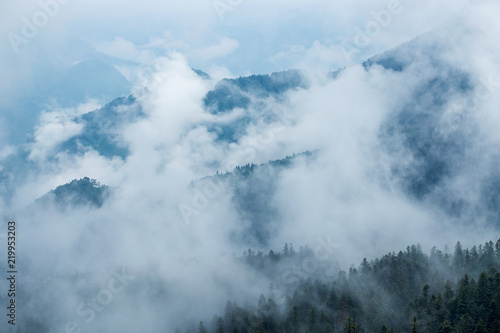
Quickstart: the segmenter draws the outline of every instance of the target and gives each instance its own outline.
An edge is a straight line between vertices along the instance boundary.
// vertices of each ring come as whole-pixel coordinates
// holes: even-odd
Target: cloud
[[[47,113],[43,113],[40,119],[40,123],[35,132],[35,136],[29,157],[32,160],[39,160],[45,158],[48,153],[50,153],[60,144],[74,136],[80,134],[84,125],[73,122],[71,116],[64,115],[59,112],[49,112]]]
[[[278,53],[271,57],[270,62],[281,65],[286,64],[290,68],[295,68],[309,71],[322,72],[326,69],[335,70],[342,67],[346,61],[345,56],[341,49],[337,45],[331,46],[324,45],[319,41],[315,40],[310,47],[307,48],[301,45],[295,45],[290,47],[285,50]]]
[[[212,59],[226,56],[234,52],[239,46],[239,41],[224,37],[220,39],[219,44],[205,47],[197,51],[200,57],[208,60]]]
[[[137,47],[131,42],[119,37],[115,37],[113,41],[106,43],[101,44],[96,46],[97,50],[109,56],[127,60],[132,61],[143,62],[148,63],[151,58],[146,52],[139,51]]]
[[[96,109],[99,105],[90,101],[74,108],[52,110],[43,112],[39,117],[38,124],[35,129],[33,142],[30,146],[30,151],[29,160],[41,162],[54,152],[58,147],[58,145],[81,133],[84,125],[75,121],[75,117]]]

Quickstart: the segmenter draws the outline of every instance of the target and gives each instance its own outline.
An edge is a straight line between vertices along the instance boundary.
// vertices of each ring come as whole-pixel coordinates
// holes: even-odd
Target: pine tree
[[[480,319],[475,329],[474,333],[488,333],[488,332],[485,326],[484,325],[483,321]]]
[[[224,322],[226,326],[226,331],[230,332],[232,328],[237,326],[235,310],[235,307],[232,302],[228,301],[227,302],[225,307],[224,318]]]
[[[467,313],[468,311],[470,301],[470,288],[468,275],[466,274],[462,280],[460,281],[457,296],[454,302],[455,303],[455,307],[456,315],[459,317]]]
[[[366,258],[364,258],[361,265],[361,272],[362,274],[367,275],[370,273],[371,273],[372,269]]]
[[[200,321],[198,331],[198,333],[208,333],[208,332],[203,323],[203,321]]]
[[[438,333],[451,333],[453,330],[448,321],[445,321],[440,327],[438,331]]]
[[[453,286],[450,280],[447,280],[445,284],[443,293],[443,297],[445,304],[447,304],[453,299],[454,295]]]
[[[461,316],[459,322],[457,326],[457,332],[459,328],[461,332],[473,332],[476,326],[474,321],[470,315],[468,314],[464,314],[466,315]]]
[[[490,304],[491,300],[491,295],[489,283],[487,275],[485,272],[482,272],[479,277],[477,287],[476,289],[475,302],[477,306],[482,306],[487,309]]]
[[[298,308],[297,306],[293,306],[291,316],[291,320],[292,332],[299,332],[299,315]]]
[[[331,288],[331,290],[328,296],[327,303],[326,301],[326,306],[332,311],[337,308],[338,304],[338,297],[336,293],[334,288]]]
[[[471,248],[470,255],[471,253],[471,257],[472,267],[470,268],[474,268],[477,264],[479,261],[479,254],[476,246],[475,245]]]
[[[412,333],[417,333],[418,325],[416,318],[415,316],[414,319],[414,320],[412,324],[409,325],[412,326]]]
[[[500,332],[500,307],[495,298],[493,298],[489,306],[489,312],[488,316],[487,325],[488,330],[492,333]],[[500,298],[500,293],[498,293],[496,298]]]
[[[289,244],[285,243],[283,254],[286,258],[287,257],[290,255],[289,247],[288,249],[288,245]]]
[[[308,324],[309,332],[312,333],[316,332],[317,322],[317,318],[316,314],[315,309],[316,308],[312,307],[309,313],[309,317]]]
[[[330,323],[330,319],[325,315],[324,311],[322,311],[320,312],[319,321],[319,325],[320,331],[325,333],[329,333],[333,331],[332,327]]]
[[[453,259],[453,267],[457,272],[461,273],[464,265],[465,260],[463,250],[460,242],[458,241],[456,244]]]
[[[356,318],[354,317],[353,319],[349,316],[343,328],[345,333],[356,333],[360,332],[360,325],[356,325]]]
[[[490,328],[489,329],[489,333],[500,333],[500,319],[495,319]]]
[[[226,332],[224,330],[224,321],[220,316],[217,321],[217,333],[222,333]]]
[[[497,260],[497,264],[500,260],[500,238],[499,238],[496,243],[495,246],[495,251]]]
[[[492,241],[490,241],[486,243],[485,242],[483,255],[481,256],[480,261],[482,265],[483,269],[489,269],[495,266],[495,252],[494,245]]]

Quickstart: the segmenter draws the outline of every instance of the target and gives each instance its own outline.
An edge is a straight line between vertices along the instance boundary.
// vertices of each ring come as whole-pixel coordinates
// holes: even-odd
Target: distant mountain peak
[[[105,201],[110,196],[110,190],[108,186],[102,185],[95,179],[90,179],[88,176],[80,179],[75,179],[68,183],[59,186],[35,201],[42,206],[53,204],[57,207],[62,209],[86,206],[91,207],[98,208],[102,207]]]

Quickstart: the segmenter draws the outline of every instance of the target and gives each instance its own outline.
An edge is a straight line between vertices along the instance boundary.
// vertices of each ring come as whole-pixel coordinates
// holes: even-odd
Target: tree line
[[[298,266],[306,257],[314,255],[310,248],[303,247],[297,252],[287,243],[282,251],[256,252],[249,249],[239,259],[266,277],[276,281],[276,285],[271,285],[268,296],[261,295],[256,304],[239,305],[228,300],[223,314],[215,315],[210,321],[201,321],[186,332],[215,333],[316,333],[346,332],[353,333],[413,332],[460,333],[500,333],[500,238],[496,243],[490,242],[464,249],[458,241],[452,253],[446,248],[442,251],[434,247],[429,254],[424,253],[419,245],[408,246],[405,251],[393,252],[369,261],[365,258],[357,268],[353,266],[347,271],[339,270],[337,274],[315,274],[302,278],[286,290],[286,297],[279,297],[274,291],[279,289],[279,277],[287,267]]]

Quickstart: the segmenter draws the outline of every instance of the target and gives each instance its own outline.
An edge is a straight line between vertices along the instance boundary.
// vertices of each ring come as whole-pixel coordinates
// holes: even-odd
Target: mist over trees
[[[458,241],[453,252],[441,251],[434,246],[429,254],[424,253],[419,245],[408,246],[405,251],[393,252],[369,261],[365,258],[357,268],[353,266],[347,271],[341,270],[336,274],[323,274],[329,265],[300,274],[300,268],[306,260],[314,258],[314,251],[308,247],[302,247],[296,253],[292,245],[285,244],[283,251],[255,252],[249,248],[239,259],[264,276],[270,277],[275,282],[270,286],[268,295],[261,295],[256,304],[239,305],[228,300],[224,312],[214,316],[211,321],[200,322],[200,327],[185,332],[212,332],[216,333],[231,332],[281,332],[285,333],[311,332],[440,332],[484,332],[495,333],[500,331],[500,238],[496,243],[490,242],[464,249]]]

